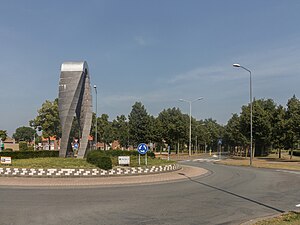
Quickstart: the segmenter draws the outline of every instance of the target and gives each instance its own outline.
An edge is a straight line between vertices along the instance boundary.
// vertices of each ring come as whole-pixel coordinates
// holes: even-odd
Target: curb
[[[262,217],[260,217],[253,219],[250,220],[242,223],[239,225],[253,225],[258,222],[260,222],[266,220],[275,218],[289,213],[292,212],[300,213],[300,210],[290,210],[292,211],[287,211],[283,213],[277,213],[270,215]]]
[[[131,175],[154,174],[159,173],[175,171],[181,169],[181,166],[177,164],[171,164],[169,165],[160,166],[144,167],[117,168],[115,169],[106,170],[100,169],[39,169],[17,168],[0,168],[0,177],[44,177],[53,178],[64,177],[68,178],[77,177],[105,177],[110,176]]]

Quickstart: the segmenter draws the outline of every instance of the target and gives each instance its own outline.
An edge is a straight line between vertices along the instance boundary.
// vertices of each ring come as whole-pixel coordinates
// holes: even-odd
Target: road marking
[[[192,160],[181,160],[181,162],[190,162]]]
[[[275,171],[282,172],[295,174],[299,174],[300,176],[300,172],[296,171],[280,170],[277,170]]]
[[[299,204],[297,205],[296,206],[296,207],[300,207],[300,204]]]
[[[216,162],[221,160],[215,159],[195,159],[192,161],[196,162],[194,161],[205,162]]]

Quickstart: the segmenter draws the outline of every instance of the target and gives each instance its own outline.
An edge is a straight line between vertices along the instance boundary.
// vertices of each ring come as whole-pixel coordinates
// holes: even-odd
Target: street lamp
[[[239,64],[233,64],[233,67],[236,67],[241,68],[249,72],[250,76],[250,166],[252,166],[253,155],[252,144],[253,140],[252,125],[253,124],[252,117],[253,117],[252,112],[252,101],[253,103],[252,96],[252,75],[250,70],[244,67]]]
[[[96,151],[97,149],[97,87],[95,84],[94,86],[96,97],[96,105],[95,103],[96,107],[96,110],[95,108],[96,112],[96,117],[95,132],[95,141],[96,145],[95,143],[96,147]]]
[[[189,103],[190,108],[190,112],[189,117],[190,117],[189,132],[189,156],[193,155],[191,153],[191,131],[192,133],[191,128],[191,115],[192,107],[192,103],[196,101],[201,100],[204,98],[202,97],[198,98],[194,100],[190,101],[189,100],[179,99],[179,101],[181,101]]]

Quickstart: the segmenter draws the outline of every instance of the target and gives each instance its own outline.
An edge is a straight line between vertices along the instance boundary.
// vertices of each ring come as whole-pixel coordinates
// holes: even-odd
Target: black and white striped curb
[[[167,172],[179,170],[181,167],[177,164],[173,164],[169,165],[160,166],[144,167],[146,168],[140,167],[118,168],[109,170],[95,169],[39,169],[17,168],[10,168],[8,167],[4,168],[0,168],[0,176],[4,176],[29,177],[98,177],[105,176],[128,175],[151,174],[158,173]]]

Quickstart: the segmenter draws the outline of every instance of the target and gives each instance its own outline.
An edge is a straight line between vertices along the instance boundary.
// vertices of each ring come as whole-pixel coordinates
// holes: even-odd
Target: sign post
[[[2,150],[2,146],[3,144],[3,148],[4,150],[4,145],[1,138],[0,139],[0,153]]]
[[[218,141],[219,149],[219,159],[221,159],[221,154],[222,144],[222,140],[220,137]]]
[[[141,153],[143,155],[145,155],[145,163],[147,166],[147,154],[146,154],[148,150],[148,146],[144,143],[140,143],[138,146],[137,150],[139,153],[139,166],[140,164],[140,157]]]

